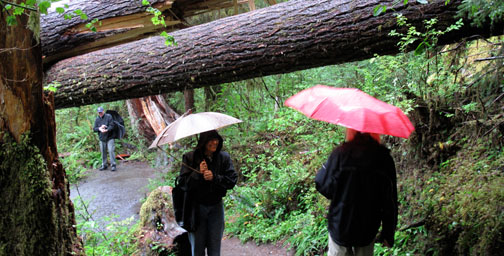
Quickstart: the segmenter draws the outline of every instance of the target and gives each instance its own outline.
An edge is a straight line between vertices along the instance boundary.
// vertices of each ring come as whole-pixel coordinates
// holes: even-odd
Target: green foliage
[[[33,0],[28,0],[19,4],[11,3],[4,5],[4,2],[0,2],[2,7],[2,11],[12,11],[11,14],[6,17],[7,24],[10,26],[14,26],[18,24],[17,23],[16,16],[19,16],[25,13],[26,10],[33,12],[38,12],[47,15],[52,3],[60,1],[58,0],[41,1]],[[88,16],[80,9],[77,9],[72,12],[65,13],[65,8],[67,9],[70,7],[66,4],[64,4],[64,7],[58,7],[54,10],[59,14],[63,14],[64,19],[71,19],[75,17],[79,17],[83,20],[88,20]],[[91,31],[96,32],[97,30],[95,26],[95,23],[101,24],[97,19],[93,19],[92,21],[86,24],[86,27],[90,29]],[[36,31],[31,28],[38,36],[38,20],[37,22]]]
[[[459,7],[458,17],[468,18],[472,21],[470,25],[481,27],[489,20],[492,26],[493,25],[498,22],[502,22],[504,11],[504,2],[499,0],[463,0]]]
[[[92,214],[87,211],[90,202],[84,201],[79,197],[74,200],[75,204],[76,218],[77,226],[76,226],[78,235],[82,238],[85,253],[88,255],[109,255],[113,256],[132,255],[136,249],[134,238],[134,233],[138,226],[138,222],[134,223],[134,215],[122,221],[111,221],[119,216],[112,215],[99,220],[94,220]],[[101,228],[105,224],[105,229]]]
[[[56,92],[58,87],[62,85],[57,81],[56,81],[54,82],[53,82],[44,86],[43,89],[48,91],[55,92]]]
[[[429,224],[433,225],[432,229],[440,231],[435,235],[441,238],[452,237],[455,241],[455,249],[460,254],[483,254],[492,255],[497,252],[498,242],[504,231],[504,213],[501,207],[504,197],[504,178],[500,169],[504,164],[504,155],[500,148],[494,148],[490,143],[480,140],[477,145],[464,148],[458,153],[457,158],[453,158],[441,171],[445,176],[446,182],[433,192],[434,206]]]
[[[407,18],[400,14],[396,14],[397,24],[400,26],[406,26],[408,29],[406,34],[401,33],[396,31],[397,30],[393,30],[388,34],[392,36],[400,37],[402,39],[397,43],[401,51],[405,51],[412,44],[419,41],[421,42],[418,45],[415,50],[415,54],[418,55],[422,54],[427,49],[431,49],[437,45],[438,36],[439,37],[445,34],[454,30],[457,30],[464,25],[461,18],[454,24],[448,27],[444,30],[437,30],[433,27],[438,23],[436,18],[424,21],[425,27],[426,32],[419,32],[416,28],[411,25],[407,23]]]
[[[298,255],[316,252],[325,247],[327,240],[326,222],[324,216],[325,210],[320,198],[313,185],[313,176],[334,146],[342,140],[342,133],[335,132],[333,125],[308,119],[295,111],[288,109],[280,109],[275,115],[265,126],[257,128],[259,133],[240,147],[232,150],[231,155],[240,155],[236,163],[244,177],[244,184],[237,187],[227,201],[231,221],[227,225],[228,231],[243,240],[251,239],[257,242],[264,243],[281,240],[285,237],[291,237],[285,241],[295,247]]]
[[[151,6],[150,7],[150,2],[146,0],[142,0],[142,5],[147,6],[146,12],[147,12],[153,15],[151,19],[152,25],[153,23],[156,27],[158,25],[162,25],[163,27],[167,27],[165,20],[165,17],[160,10]],[[168,46],[177,46],[177,42],[176,42],[174,37],[170,35],[165,31],[164,31],[159,35],[166,39],[165,40],[165,45]]]

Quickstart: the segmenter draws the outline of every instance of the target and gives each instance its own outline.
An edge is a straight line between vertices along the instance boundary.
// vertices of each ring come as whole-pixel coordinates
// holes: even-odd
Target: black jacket
[[[369,136],[361,135],[361,136],[336,148],[331,154],[328,160],[317,174],[315,180],[317,190],[327,198],[331,200],[328,216],[328,227],[331,237],[336,244],[343,246],[365,246],[373,242],[381,223],[382,227],[381,238],[386,239],[392,247],[394,240],[394,235],[397,222],[397,190],[395,164],[387,148],[379,144]]]
[[[99,134],[99,140],[105,142],[106,142],[111,139],[112,139],[112,134],[114,127],[114,122],[112,116],[109,114],[105,113],[102,117],[98,116],[95,121],[93,130]],[[99,129],[102,125],[106,125],[108,130],[108,132],[104,133],[100,132]]]
[[[232,189],[235,185],[237,181],[237,174],[234,169],[229,153],[221,151],[222,147],[222,138],[214,131],[209,131],[211,132],[202,133],[197,147],[195,151],[187,153],[183,156],[183,162],[180,173],[182,183],[188,185],[191,196],[197,203],[207,205],[213,205],[220,202],[226,194],[227,190]],[[213,138],[219,138],[219,144],[216,151],[211,158],[204,156],[204,150],[206,143]],[[212,171],[214,178],[212,181],[207,181],[203,178],[203,174],[199,173],[199,164],[205,159],[208,165],[208,169]],[[188,164],[191,168],[187,168]],[[192,168],[198,171],[198,172],[191,169]]]

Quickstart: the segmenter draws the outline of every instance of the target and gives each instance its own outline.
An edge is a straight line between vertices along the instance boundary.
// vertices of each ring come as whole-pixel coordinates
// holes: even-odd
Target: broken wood
[[[256,0],[248,0],[249,10],[252,11],[256,10],[255,1]]]
[[[99,3],[92,1],[81,0],[69,2],[65,14],[72,14],[75,10],[80,9],[88,16],[89,20],[83,20],[76,16],[70,20],[64,19],[63,15],[54,11],[46,15],[41,15],[41,30],[40,35],[42,46],[43,61],[46,66],[59,60],[116,45],[144,38],[160,31],[170,31],[186,27],[182,23],[167,11],[172,7],[173,1],[157,0],[151,0],[152,6],[163,12],[166,18],[167,29],[162,26],[154,26],[151,21],[152,15],[146,12],[147,6],[142,6],[141,1],[123,0],[100,1]],[[97,30],[95,33],[85,26],[95,18],[100,21],[94,24]]]
[[[52,11],[47,15],[41,16],[41,38],[44,57],[43,61],[46,67],[62,59],[84,54],[93,51],[141,39],[163,31],[168,32],[188,27],[185,22],[185,18],[210,11],[230,7],[234,4],[243,4],[243,0],[234,3],[235,0],[218,0],[208,1],[202,0],[186,1],[164,0],[150,0],[151,5],[162,12],[165,17],[166,28],[160,25],[156,26],[151,22],[152,14],[146,12],[147,6],[142,6],[142,1],[132,0],[115,0],[98,2],[85,0],[69,1],[65,14],[71,14],[79,8],[89,19],[83,20],[76,16],[70,20],[64,19],[62,14]],[[86,25],[94,19],[98,18],[99,22],[93,24],[96,29],[93,33]]]
[[[159,133],[168,125],[176,120],[179,116],[173,109],[168,106],[162,95],[157,95],[155,96],[151,96],[140,98],[131,99],[126,102],[131,121],[131,125],[145,138],[148,143],[154,140]]]
[[[370,58],[377,54],[381,55],[398,53],[398,38],[387,35],[393,29],[401,29],[396,25],[395,16],[398,12],[408,19],[408,23],[422,29],[425,19],[438,18],[437,29],[443,29],[453,24],[460,0],[455,0],[446,5],[444,1],[436,1],[429,4],[412,4],[395,6],[395,12],[387,12],[383,15],[375,17],[372,12],[377,5],[384,4],[391,6],[394,1],[356,1],[316,0],[310,1],[292,0],[248,13],[242,14],[181,30],[172,33],[178,43],[178,47],[166,47],[162,37],[153,37],[90,53],[58,62],[47,73],[45,83],[57,81],[61,84],[57,91],[55,100],[56,108],[76,106],[139,97],[231,82],[257,77]],[[439,44],[448,44],[473,35],[488,36],[502,34],[504,26],[502,21],[492,27],[474,28],[467,25],[458,30],[445,35],[438,40]]]

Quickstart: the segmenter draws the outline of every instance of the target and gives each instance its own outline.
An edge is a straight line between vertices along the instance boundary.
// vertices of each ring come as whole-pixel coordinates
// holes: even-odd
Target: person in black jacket
[[[221,242],[224,229],[224,210],[222,199],[226,194],[226,192],[234,187],[237,181],[237,174],[233,166],[230,156],[227,152],[221,151],[223,144],[223,138],[214,130],[201,133],[197,146],[195,150],[184,155],[180,175],[182,182],[188,186],[191,196],[194,201],[196,211],[197,225],[195,230],[189,232],[189,238],[193,256],[205,256],[205,248],[209,256],[220,255]]]
[[[103,107],[97,107],[98,116],[95,121],[93,130],[99,134],[100,148],[102,159],[102,164],[99,170],[102,171],[108,169],[107,160],[107,150],[110,157],[110,163],[112,167],[111,171],[116,171],[115,152],[115,145],[114,140],[112,137],[112,132],[114,128],[114,124],[112,116],[109,114],[105,113]]]
[[[373,255],[375,239],[381,224],[382,230],[376,242],[380,242],[389,247],[394,244],[394,237],[397,221],[397,190],[395,164],[387,148],[379,143],[379,135],[359,132],[352,129],[347,129],[347,141],[332,152],[328,160],[318,172],[315,179],[316,189],[327,198],[331,200],[327,217],[329,234],[329,249],[328,256],[343,255]]]

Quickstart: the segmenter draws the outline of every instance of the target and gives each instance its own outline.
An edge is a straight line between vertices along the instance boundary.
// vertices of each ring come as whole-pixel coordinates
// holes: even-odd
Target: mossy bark
[[[7,12],[0,10],[0,57],[2,61],[0,67],[0,233],[0,255],[60,255],[81,254],[81,245],[76,235],[73,205],[69,198],[69,189],[64,170],[57,157],[55,134],[54,104],[53,95],[44,96],[42,86],[42,61],[40,44],[34,39],[33,32],[27,28],[27,24],[38,24],[38,15],[33,13],[17,17],[17,26],[7,26],[5,21]]]

